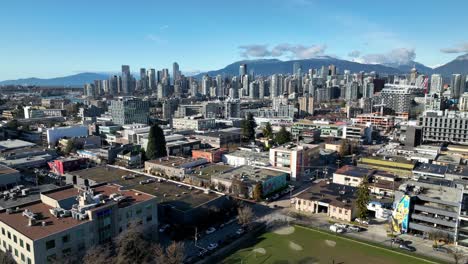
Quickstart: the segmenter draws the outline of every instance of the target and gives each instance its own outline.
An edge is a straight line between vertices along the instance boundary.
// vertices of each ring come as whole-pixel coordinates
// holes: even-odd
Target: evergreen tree
[[[151,125],[150,131],[148,137],[148,144],[146,150],[146,157],[149,159],[156,159],[158,158],[167,156],[166,145],[165,137],[162,129],[157,125],[153,125],[152,127]]]
[[[253,199],[257,201],[260,201],[263,195],[263,188],[261,183],[257,183],[254,188],[253,193]]]
[[[263,130],[263,133],[264,137],[269,138],[267,139],[271,139],[273,138],[273,134],[272,127],[269,121],[265,126]]]
[[[292,137],[290,132],[286,130],[285,126],[281,126],[281,127],[280,131],[276,134],[275,138],[275,142],[280,145],[284,144],[291,141]]]
[[[255,130],[256,124],[254,119],[253,114],[249,113],[247,119],[242,120],[241,127],[242,132],[242,136],[245,142],[246,141],[255,140]]]
[[[146,151],[142,148],[141,150],[140,148],[141,160],[143,161],[147,161],[148,159],[146,153]]]
[[[364,177],[363,181],[361,183],[358,188],[357,194],[357,198],[356,202],[358,213],[357,211],[358,218],[363,219],[367,218],[367,210],[368,212],[367,206],[370,200],[370,195],[368,187],[368,181],[367,177]]]

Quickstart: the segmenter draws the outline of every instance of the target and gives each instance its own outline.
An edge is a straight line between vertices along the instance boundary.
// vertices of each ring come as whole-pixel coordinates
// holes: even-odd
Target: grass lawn
[[[294,263],[313,264],[311,263],[360,264],[367,263],[378,264],[403,263],[408,264],[431,263],[410,256],[398,254],[394,252],[353,241],[332,234],[324,233],[298,226],[287,228],[283,228],[277,231],[266,233],[262,235],[248,245],[234,253],[223,261],[224,264],[253,263]]]

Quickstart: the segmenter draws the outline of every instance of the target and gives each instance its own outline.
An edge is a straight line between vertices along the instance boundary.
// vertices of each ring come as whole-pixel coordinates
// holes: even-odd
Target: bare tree
[[[177,242],[173,241],[165,250],[161,245],[157,244],[154,247],[153,251],[154,255],[154,259],[153,263],[160,264],[182,264],[185,257],[185,248],[184,243],[180,242]]]
[[[457,248],[452,248],[454,249],[450,249],[450,251],[449,251],[453,258],[455,264],[458,264],[467,263],[463,261],[466,259],[467,255],[461,249]]]
[[[113,256],[111,248],[109,244],[105,244],[107,245],[101,245],[94,247],[90,248],[86,253],[83,259],[83,263],[88,264],[110,264],[114,262],[114,256]]]
[[[177,242],[173,241],[166,249],[166,262],[164,263],[171,264],[182,264],[185,257],[185,247],[183,242]]]
[[[166,259],[165,251],[164,250],[159,243],[154,246],[153,253],[154,251],[154,263],[158,264],[162,264],[167,262]]]
[[[245,206],[243,207],[239,207],[238,210],[238,218],[239,224],[243,225],[244,226],[251,227],[249,226],[253,223],[252,222],[254,215],[252,208],[249,206]]]
[[[16,263],[12,256],[10,252],[6,252],[0,251],[0,263],[3,264],[16,264]]]
[[[135,224],[131,224],[128,229],[118,236],[116,240],[116,259],[115,263],[121,264],[140,263],[148,263],[150,258],[150,251],[148,250],[150,243],[145,240],[141,227]]]

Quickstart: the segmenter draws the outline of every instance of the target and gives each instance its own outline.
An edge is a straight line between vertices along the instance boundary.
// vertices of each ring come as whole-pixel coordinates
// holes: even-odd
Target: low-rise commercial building
[[[242,166],[214,174],[211,177],[211,183],[219,191],[230,193],[239,197],[251,199],[255,197],[254,192],[255,186],[260,183],[262,192],[260,196],[265,197],[273,193],[286,187],[287,185],[287,173],[279,171],[277,171],[261,168],[257,168],[250,166]]]
[[[228,197],[216,193],[203,188],[199,188],[188,185],[182,182],[175,182],[157,177],[150,177],[145,175],[111,166],[100,166],[79,171],[75,171],[65,175],[66,182],[80,186],[87,186],[109,182],[121,186],[122,189],[132,189],[152,195],[156,198],[156,202],[158,206],[158,220],[167,223],[193,226],[199,224],[205,224],[210,221],[208,212],[215,207],[220,210],[232,206]]]
[[[260,152],[239,150],[232,152],[223,154],[222,159],[223,163],[233,166],[242,166],[247,165],[257,167],[266,167],[270,166],[269,157],[269,152]]]
[[[217,163],[221,161],[222,159],[222,155],[227,151],[226,149],[216,148],[212,148],[210,149],[202,149],[192,150],[192,158],[196,159],[201,158],[203,158],[212,163]]]
[[[227,149],[231,148],[235,146],[239,146],[241,141],[241,134],[237,132],[232,132],[218,131],[216,132],[212,132],[203,134],[199,134],[195,135],[196,139],[200,140],[203,145],[214,148],[227,148]]]
[[[294,207],[297,211],[314,214],[323,213],[327,215],[328,217],[344,221],[351,221],[355,218],[357,210],[356,209],[355,201],[357,197],[357,188],[350,186],[343,185],[321,181],[304,191],[294,198]]]
[[[214,118],[206,118],[208,119],[190,117],[187,117],[183,118],[173,118],[172,121],[172,127],[177,130],[187,130],[202,131],[209,130],[215,128],[216,124]]]
[[[179,157],[169,156],[154,160],[145,161],[145,170],[146,172],[154,175],[161,174],[165,175],[170,178],[177,178],[183,181],[185,174],[189,172],[192,168],[209,162],[205,158],[196,159]]]

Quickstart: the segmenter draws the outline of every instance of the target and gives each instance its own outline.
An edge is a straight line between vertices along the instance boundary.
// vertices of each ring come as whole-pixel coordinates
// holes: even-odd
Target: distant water
[[[48,99],[69,99],[71,102],[76,103],[82,103],[83,101],[83,99],[75,97],[78,95],[76,94],[67,94],[65,95],[46,96],[41,98]]]

